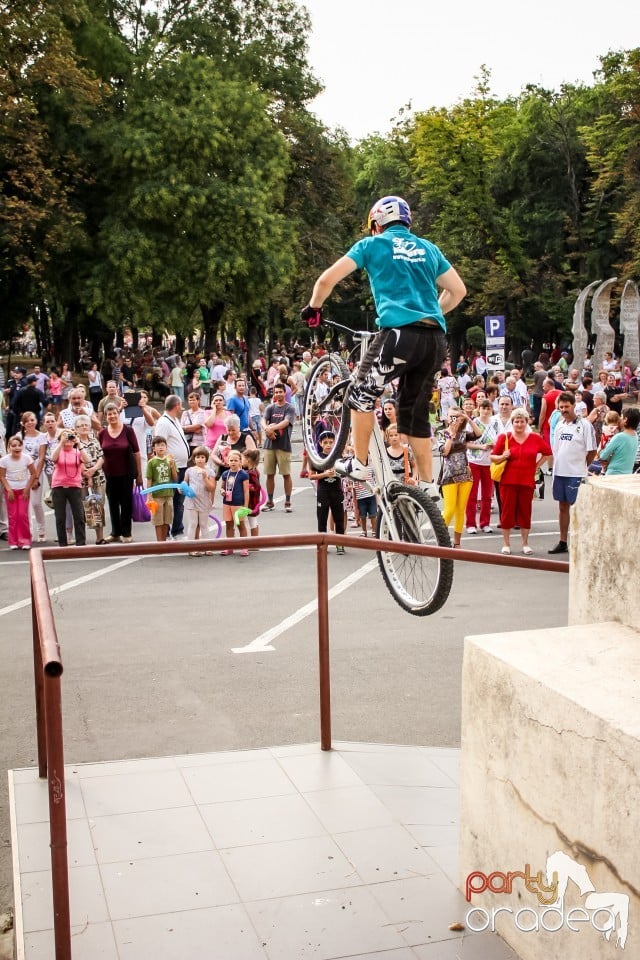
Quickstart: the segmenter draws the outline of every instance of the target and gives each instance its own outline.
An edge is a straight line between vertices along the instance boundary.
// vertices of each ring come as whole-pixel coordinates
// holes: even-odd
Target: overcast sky
[[[562,82],[592,82],[601,55],[611,50],[630,49],[640,45],[640,0],[541,0],[525,4],[507,0],[459,0],[437,4],[426,0],[298,0],[310,13],[313,25],[309,46],[309,62],[326,89],[311,108],[328,127],[343,126],[354,140],[375,132],[388,132],[400,107],[411,101],[414,111],[450,105],[472,93],[482,63],[491,69],[491,91],[500,98],[517,93],[529,82],[557,90]]]

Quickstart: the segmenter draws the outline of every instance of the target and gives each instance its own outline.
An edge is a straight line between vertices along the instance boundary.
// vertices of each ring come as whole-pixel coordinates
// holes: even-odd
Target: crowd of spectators
[[[325,348],[308,350],[295,343],[292,349],[259,354],[248,369],[243,346],[184,358],[168,351],[118,352],[104,364],[88,363],[82,377],[71,373],[67,364],[58,369],[14,367],[3,391],[3,414],[0,430],[0,479],[5,490],[0,502],[0,535],[14,550],[45,541],[44,505],[54,509],[59,544],[86,543],[87,530],[94,531],[96,543],[131,542],[135,495],[146,486],[176,484],[147,498],[157,539],[210,538],[215,531],[214,510],[221,510],[227,533],[256,534],[260,510],[273,511],[277,474],[282,476],[285,512],[292,512],[292,432],[300,416],[308,373]],[[440,454],[440,485],[445,522],[453,525],[454,546],[459,546],[462,534],[493,533],[491,514],[497,509],[505,554],[511,551],[511,530],[520,529],[523,553],[532,553],[528,540],[533,495],[544,496],[545,475],[553,474],[552,492],[559,505],[560,540],[551,553],[567,550],[568,517],[579,483],[588,472],[603,475],[634,472],[638,459],[637,433],[640,368],[609,354],[595,375],[588,356],[580,369],[562,351],[553,365],[545,354],[507,372],[491,371],[481,351],[454,364],[447,360],[435,384],[428,417],[432,426],[434,447]],[[367,485],[338,478],[333,471],[311,472],[303,455],[299,476],[316,484],[318,529],[326,529],[329,518],[339,533],[350,523],[365,535],[375,534],[376,508]],[[411,453],[397,431],[393,383],[376,409],[394,471],[410,484],[414,473]],[[184,481],[197,490],[194,504],[184,501]],[[499,484],[491,479],[492,464],[505,463]],[[318,433],[318,445],[331,440],[331,426]]]

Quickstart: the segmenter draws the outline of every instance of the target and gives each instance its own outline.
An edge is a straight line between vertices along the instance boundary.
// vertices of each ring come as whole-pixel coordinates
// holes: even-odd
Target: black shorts
[[[397,424],[399,433],[414,437],[430,437],[429,408],[436,374],[441,368],[447,352],[446,338],[441,328],[418,324],[414,324],[396,328],[386,328],[379,331],[373,339],[359,368],[356,384],[350,395],[349,406],[354,410],[373,411],[376,399],[382,395],[385,385],[399,377],[397,396]]]

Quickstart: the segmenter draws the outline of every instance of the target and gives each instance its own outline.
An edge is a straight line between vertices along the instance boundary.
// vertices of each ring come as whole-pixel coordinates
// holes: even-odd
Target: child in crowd
[[[330,511],[336,534],[345,534],[345,513],[341,481],[332,468],[322,471],[309,470],[309,478],[317,482],[317,514],[318,532],[323,533],[327,532],[327,523]],[[329,455],[335,439],[333,432],[328,431],[320,435],[319,440],[320,448],[324,456]],[[343,555],[345,551],[344,546],[336,546],[337,555]]]
[[[386,429],[384,433],[386,450],[388,455],[392,472],[397,480],[414,486],[416,482],[412,475],[412,457],[408,446],[400,443],[399,436],[396,424],[392,423]]]
[[[367,484],[354,480],[354,489],[356,502],[356,506],[362,530],[361,536],[367,537],[367,519],[369,519],[369,524],[371,531],[371,536],[375,537],[376,528],[377,508],[376,498]]]
[[[576,416],[584,417],[588,415],[588,410],[586,402],[584,402],[583,397],[582,391],[578,390],[575,393],[575,405],[574,409]]]
[[[206,446],[201,445],[194,448],[189,462],[190,464],[185,474],[185,481],[195,490],[195,497],[185,497],[185,509],[184,516],[186,536],[188,540],[204,540],[209,538],[209,515],[212,509],[212,494],[215,489],[215,479],[207,474],[206,467],[210,454]],[[189,556],[203,556],[201,552],[193,551]],[[212,555],[214,551],[206,551],[206,555]]]
[[[262,442],[261,421],[264,410],[264,404],[258,396],[258,392],[256,386],[251,386],[249,393],[249,416],[250,428],[257,446],[261,446]]]
[[[247,520],[251,536],[259,536],[259,519],[260,507],[261,485],[260,476],[258,467],[260,458],[259,450],[254,449],[250,450],[245,450],[242,456],[242,468],[248,473],[249,479],[249,507],[252,511]]]
[[[600,458],[600,454],[605,448],[612,437],[620,431],[620,415],[615,411],[608,411],[605,416],[600,441],[598,445],[596,457],[588,467],[589,474],[600,475],[602,472],[602,462]]]
[[[153,437],[153,456],[147,461],[146,475],[147,487],[152,487],[160,484],[173,483],[177,482],[178,473],[173,456],[167,454],[167,444],[165,439],[161,437]],[[151,522],[155,529],[157,542],[166,542],[173,519],[173,489],[168,489],[154,491],[151,495],[154,506],[151,511]]]
[[[30,491],[36,480],[36,473],[32,458],[24,452],[22,438],[17,435],[10,438],[7,444],[7,454],[0,458],[0,482],[4,488],[8,523],[8,538],[11,550],[29,550],[31,545],[31,534],[29,516]]]
[[[249,507],[249,475],[247,471],[242,469],[242,457],[239,451],[230,449],[227,459],[228,469],[224,470],[220,479],[222,488],[223,508],[223,518],[225,522],[227,539],[235,537],[234,522],[235,514],[241,507]],[[238,524],[240,537],[247,537],[247,528],[244,518]],[[246,548],[239,550],[240,556],[248,556],[249,552]],[[233,554],[233,550],[223,550],[220,555],[227,556]]]

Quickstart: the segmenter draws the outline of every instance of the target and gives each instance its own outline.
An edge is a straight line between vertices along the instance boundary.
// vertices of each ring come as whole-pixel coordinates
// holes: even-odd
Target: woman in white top
[[[146,468],[148,456],[148,438],[161,414],[150,405],[147,391],[140,391],[140,399],[139,410],[133,407],[128,413],[126,404],[122,410],[121,416],[124,423],[132,428],[136,436],[139,448],[142,476],[146,476]],[[126,392],[124,398],[126,403]]]
[[[436,385],[439,397],[441,415],[441,419],[446,422],[448,418],[448,413],[451,408],[457,405],[458,385],[456,378],[451,375],[446,367],[443,367]]]
[[[179,397],[184,403],[184,369],[185,365],[182,359],[178,356],[169,376],[169,384],[172,393]]]
[[[87,373],[90,399],[94,409],[97,409],[99,402],[104,397],[103,386],[103,380],[101,372],[99,371],[97,363],[93,363],[90,370]]]
[[[35,479],[31,487],[30,496],[30,506],[34,516],[37,529],[37,538],[40,543],[45,542],[46,538],[44,506],[43,505],[43,485],[42,476],[47,445],[47,435],[37,429],[37,419],[34,413],[27,411],[22,416],[21,420],[23,444],[23,452],[29,455],[32,459],[35,471]]]

